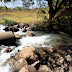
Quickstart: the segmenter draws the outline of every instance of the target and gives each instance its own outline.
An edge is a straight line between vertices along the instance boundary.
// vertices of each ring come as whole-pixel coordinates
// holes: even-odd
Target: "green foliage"
[[[7,12],[8,9],[5,5],[4,10],[6,10]]]
[[[20,7],[15,8],[20,11],[22,11],[22,8]]]
[[[16,24],[16,22],[12,20],[8,20],[3,18],[3,24],[7,26],[11,26]]]
[[[44,14],[46,14],[46,13],[43,9],[39,9],[37,13],[37,18],[43,18],[44,20]]]
[[[43,9],[39,9],[38,14],[46,14],[46,13]]]

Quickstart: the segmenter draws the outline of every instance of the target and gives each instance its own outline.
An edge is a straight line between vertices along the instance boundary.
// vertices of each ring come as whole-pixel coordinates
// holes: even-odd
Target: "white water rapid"
[[[53,47],[51,46],[57,45],[61,43],[62,43],[62,38],[61,37],[63,36],[56,34],[48,34],[44,32],[40,32],[42,31],[38,32],[40,31],[34,33],[36,33],[36,36],[32,37],[26,36],[28,37],[21,37],[23,38],[19,39],[19,42],[17,39],[16,43],[19,45],[17,47],[13,46],[8,46],[0,45],[0,72],[11,72],[11,69],[9,64],[5,65],[7,66],[2,66],[3,63],[9,58],[10,58],[11,55],[16,55],[14,54],[18,52],[18,50],[22,50],[22,49],[27,47],[31,45],[32,45],[37,48],[38,47],[40,46],[38,45],[42,45],[42,47],[48,47],[46,48],[51,47]],[[4,50],[9,47],[10,48],[15,48],[12,52],[8,53],[4,53]],[[1,25],[0,26],[0,32],[6,32],[3,30],[5,26]],[[27,32],[24,33],[20,31],[14,33],[17,34],[23,35]]]

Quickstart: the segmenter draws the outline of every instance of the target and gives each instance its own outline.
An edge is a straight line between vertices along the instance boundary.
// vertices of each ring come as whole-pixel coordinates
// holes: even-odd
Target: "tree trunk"
[[[54,15],[54,14],[53,11],[54,13],[53,5],[52,7],[53,2],[52,1],[54,0],[48,0],[49,10],[49,18],[51,21]]]

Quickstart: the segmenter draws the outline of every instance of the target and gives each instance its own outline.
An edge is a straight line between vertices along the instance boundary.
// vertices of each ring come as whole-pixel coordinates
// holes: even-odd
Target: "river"
[[[15,55],[18,51],[19,50],[23,50],[21,49],[26,48],[31,45],[32,45],[36,48],[38,48],[40,46],[49,48],[62,44],[70,44],[72,41],[72,37],[71,39],[68,35],[61,32],[57,33],[58,34],[52,33],[49,34],[43,31],[35,31],[36,35],[37,36],[32,37],[26,36],[25,38],[23,35],[27,33],[28,32],[21,32],[21,30],[17,32],[14,32],[14,34],[18,34],[22,36],[23,36],[21,39],[17,40],[16,39],[16,44],[19,46],[10,46],[0,45],[0,72],[11,72],[11,69],[10,64],[5,65],[7,66],[2,66],[3,63],[9,58],[10,58],[11,55]],[[8,53],[4,53],[4,50],[9,47],[10,48],[15,48],[12,52]],[[6,32],[2,29],[6,26],[0,25],[0,26],[0,32]]]

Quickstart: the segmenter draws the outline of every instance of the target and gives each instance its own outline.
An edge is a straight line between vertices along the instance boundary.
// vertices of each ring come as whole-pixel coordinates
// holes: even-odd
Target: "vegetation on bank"
[[[3,25],[7,26],[11,26],[16,24],[18,23],[12,20],[8,20],[3,18],[2,21],[3,19]]]
[[[0,23],[2,23],[9,26],[13,24],[15,23],[13,22],[21,23],[19,22],[27,23],[32,25],[36,28],[38,29],[36,30],[45,30],[49,32],[54,31],[54,30],[57,31],[63,31],[70,34],[71,33],[72,34],[71,30],[72,32],[72,25],[71,27],[72,19],[72,2],[69,0],[68,1],[62,0],[61,1],[57,0],[56,1],[54,0],[46,0],[48,3],[48,7],[44,8],[39,7],[41,8],[31,9],[24,9],[19,7],[14,9],[9,9],[5,6],[4,8],[0,7],[1,11],[0,12]]]
[[[40,10],[36,8],[37,9],[31,9],[27,10],[17,7],[19,8],[11,9],[7,9],[7,10],[6,12],[5,8],[0,8],[1,12],[0,10],[0,23],[4,23],[3,22],[2,18],[9,20],[12,20],[19,23],[22,22],[30,24],[37,24],[35,23],[40,24],[38,23],[43,22],[44,18],[45,15],[47,18],[49,17],[48,12],[48,10],[43,8],[44,9],[40,9]]]

